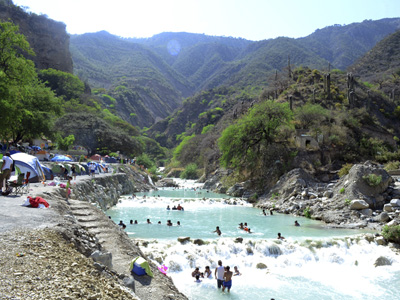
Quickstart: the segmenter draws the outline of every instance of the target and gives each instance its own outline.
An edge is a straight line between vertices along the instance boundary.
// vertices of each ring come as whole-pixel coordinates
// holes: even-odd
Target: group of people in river
[[[126,225],[121,219],[120,222],[117,224],[120,226],[124,229],[126,229]],[[130,220],[129,224],[131,225],[135,225],[139,224],[137,220],[133,221],[134,220]],[[172,226],[174,225],[171,220],[167,220],[166,225],[168,226]],[[152,224],[151,220],[149,219],[147,219],[146,222],[148,224]],[[177,221],[176,226],[180,226],[181,225],[180,221]],[[163,223],[160,221],[158,221],[157,225],[161,225]],[[110,219],[112,218],[110,217],[109,217]]]
[[[248,233],[252,233],[250,228],[248,226],[246,221],[243,225],[243,221],[242,223],[240,223],[238,228],[243,230]]]
[[[222,288],[223,293],[226,288],[229,293],[232,286],[232,276],[237,276],[242,275],[239,270],[237,266],[234,267],[234,272],[230,271],[230,266],[223,266],[222,261],[218,260],[218,265],[215,269],[214,275],[217,280],[217,285],[218,289]],[[206,266],[204,272],[200,272],[199,268],[197,266],[192,273],[192,277],[194,277],[197,284],[203,281],[199,278],[205,278],[212,279],[212,272],[209,266]]]
[[[175,206],[175,204],[172,208],[172,210],[184,211],[184,209],[179,203],[178,206]],[[167,209],[167,210],[171,210],[170,206],[168,204]]]

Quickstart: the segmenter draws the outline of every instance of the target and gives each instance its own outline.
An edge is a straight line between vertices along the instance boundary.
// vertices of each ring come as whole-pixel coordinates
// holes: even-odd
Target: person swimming
[[[278,233],[277,239],[283,240],[286,238],[282,236],[281,237],[281,233]]]
[[[213,233],[216,232],[220,237],[221,233],[221,230],[220,232],[219,226],[217,226],[215,231],[213,231]]]
[[[240,271],[239,271],[237,266],[234,266],[234,276],[240,276],[241,275]]]
[[[300,225],[296,219],[294,222],[294,226],[300,226]]]

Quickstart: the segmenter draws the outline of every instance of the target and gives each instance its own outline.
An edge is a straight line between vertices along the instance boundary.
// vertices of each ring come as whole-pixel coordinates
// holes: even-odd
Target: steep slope
[[[288,66],[288,59],[290,56],[290,64],[294,66],[307,66],[311,68],[321,68],[328,66],[328,62],[298,43],[297,39],[285,38],[277,38],[275,39],[255,42],[247,47],[235,61],[227,65],[207,81],[203,84],[203,88],[212,88],[222,84],[229,85],[237,85],[241,86],[254,85],[267,85],[270,76],[277,70],[281,70]]]
[[[364,78],[378,77],[382,77],[385,75],[390,75],[390,76],[394,73],[400,76],[400,30],[387,37],[378,43],[373,49],[368,52],[360,59],[353,65],[349,68],[352,72]]]
[[[388,35],[400,29],[400,18],[389,18],[374,21],[370,20],[366,20],[360,23],[354,23],[342,26],[338,24],[317,30],[309,36],[302,38],[298,40],[300,44],[314,52],[331,63],[334,68],[345,69],[355,62],[359,58],[368,51],[379,41]]]
[[[66,25],[62,23],[49,19],[44,16],[40,16],[32,13],[28,14],[21,8],[12,4],[12,1],[0,1],[0,22],[9,22],[10,20],[15,24],[19,26],[19,30],[26,38],[36,55],[37,56],[27,57],[33,61],[38,69],[46,69],[51,68],[66,72],[72,73],[73,69],[72,60],[69,48],[69,35],[65,32]]]
[[[400,18],[366,21],[343,26],[337,25],[318,30],[307,37],[298,39],[286,38],[279,38],[256,42],[226,37],[213,37],[199,34],[183,33],[162,33],[147,39],[122,39],[103,32],[71,37],[71,49],[77,74],[97,87],[107,88],[118,101],[117,110],[123,119],[135,125],[147,127],[158,120],[167,116],[182,103],[182,97],[187,97],[201,91],[221,86],[234,86],[242,88],[249,86],[263,87],[268,84],[276,70],[280,71],[288,67],[288,56],[291,69],[299,66],[327,70],[329,62],[333,68],[346,68],[388,34],[393,33],[400,25]],[[121,99],[121,87],[127,90]]]
[[[180,105],[183,96],[188,96],[191,92],[190,85],[184,77],[176,72],[156,54],[145,46],[124,41],[106,32],[80,35],[71,37],[71,47],[75,68],[75,73],[95,87],[103,87],[113,91],[121,87],[135,93],[135,97],[126,96],[125,100],[131,102],[132,106],[138,109],[128,112],[138,115],[131,124],[141,126],[149,126],[158,118],[164,118]],[[123,104],[122,116],[126,113],[127,106]]]

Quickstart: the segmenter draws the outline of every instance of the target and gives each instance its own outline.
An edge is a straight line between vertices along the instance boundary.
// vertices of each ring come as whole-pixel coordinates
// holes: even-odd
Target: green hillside
[[[136,118],[128,118],[122,114],[125,119],[135,125],[142,126],[149,126],[158,118],[164,118],[180,105],[183,96],[191,94],[190,85],[186,79],[175,71],[153,51],[142,45],[127,42],[105,32],[94,33],[71,37],[71,52],[73,57],[76,74],[94,87],[104,88],[114,95],[117,100],[121,97],[119,89],[130,90],[122,98],[131,104],[129,114],[136,114]],[[121,107],[127,108],[126,104]]]
[[[400,25],[400,18],[374,21],[366,21],[343,26],[336,25],[317,30],[307,37],[297,39],[287,38],[279,38],[255,42],[235,38],[207,36],[203,34],[179,33],[161,33],[150,38],[134,39],[119,38],[106,32],[102,32],[72,36],[70,46],[76,74],[95,88],[105,88],[107,93],[116,99],[115,112],[128,122],[139,127],[148,127],[169,115],[180,106],[184,98],[201,91],[221,86],[235,86],[241,88],[249,86],[264,87],[276,72],[288,67],[292,68],[300,66],[328,70],[329,64],[333,68],[345,70],[384,37],[396,31]],[[290,56],[290,66],[287,65]]]

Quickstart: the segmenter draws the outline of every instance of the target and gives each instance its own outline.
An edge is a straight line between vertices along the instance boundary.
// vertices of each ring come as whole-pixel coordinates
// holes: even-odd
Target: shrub
[[[188,165],[187,165],[184,171],[181,173],[180,178],[183,179],[196,179],[198,178],[197,169],[197,164],[193,163],[192,163]]]
[[[153,161],[150,159],[148,155],[144,153],[144,154],[141,155],[137,157],[136,162],[137,165],[142,165],[146,168],[148,169],[153,167],[154,165]]]
[[[367,183],[368,185],[374,187],[372,186],[377,186],[381,183],[382,179],[382,175],[370,174],[362,177]]]
[[[208,125],[203,127],[201,134],[205,134],[211,130],[216,126],[212,124],[210,124]]]
[[[400,244],[400,225],[392,226],[385,225],[382,229],[382,236],[387,240],[390,242],[392,242]]]
[[[338,173],[339,177],[342,177],[348,174],[353,165],[353,164],[348,163],[344,165],[343,165],[341,169],[340,169]]]
[[[395,170],[399,169],[400,165],[400,161],[390,161],[392,162],[389,162],[385,165],[384,169],[387,171]]]
[[[344,194],[345,193],[345,189],[346,188],[342,187],[339,192],[340,194]]]
[[[311,212],[310,207],[306,207],[303,211],[303,213],[305,217],[310,219],[311,217]]]
[[[344,201],[347,206],[349,206],[351,204],[351,200],[349,199],[345,199]]]

